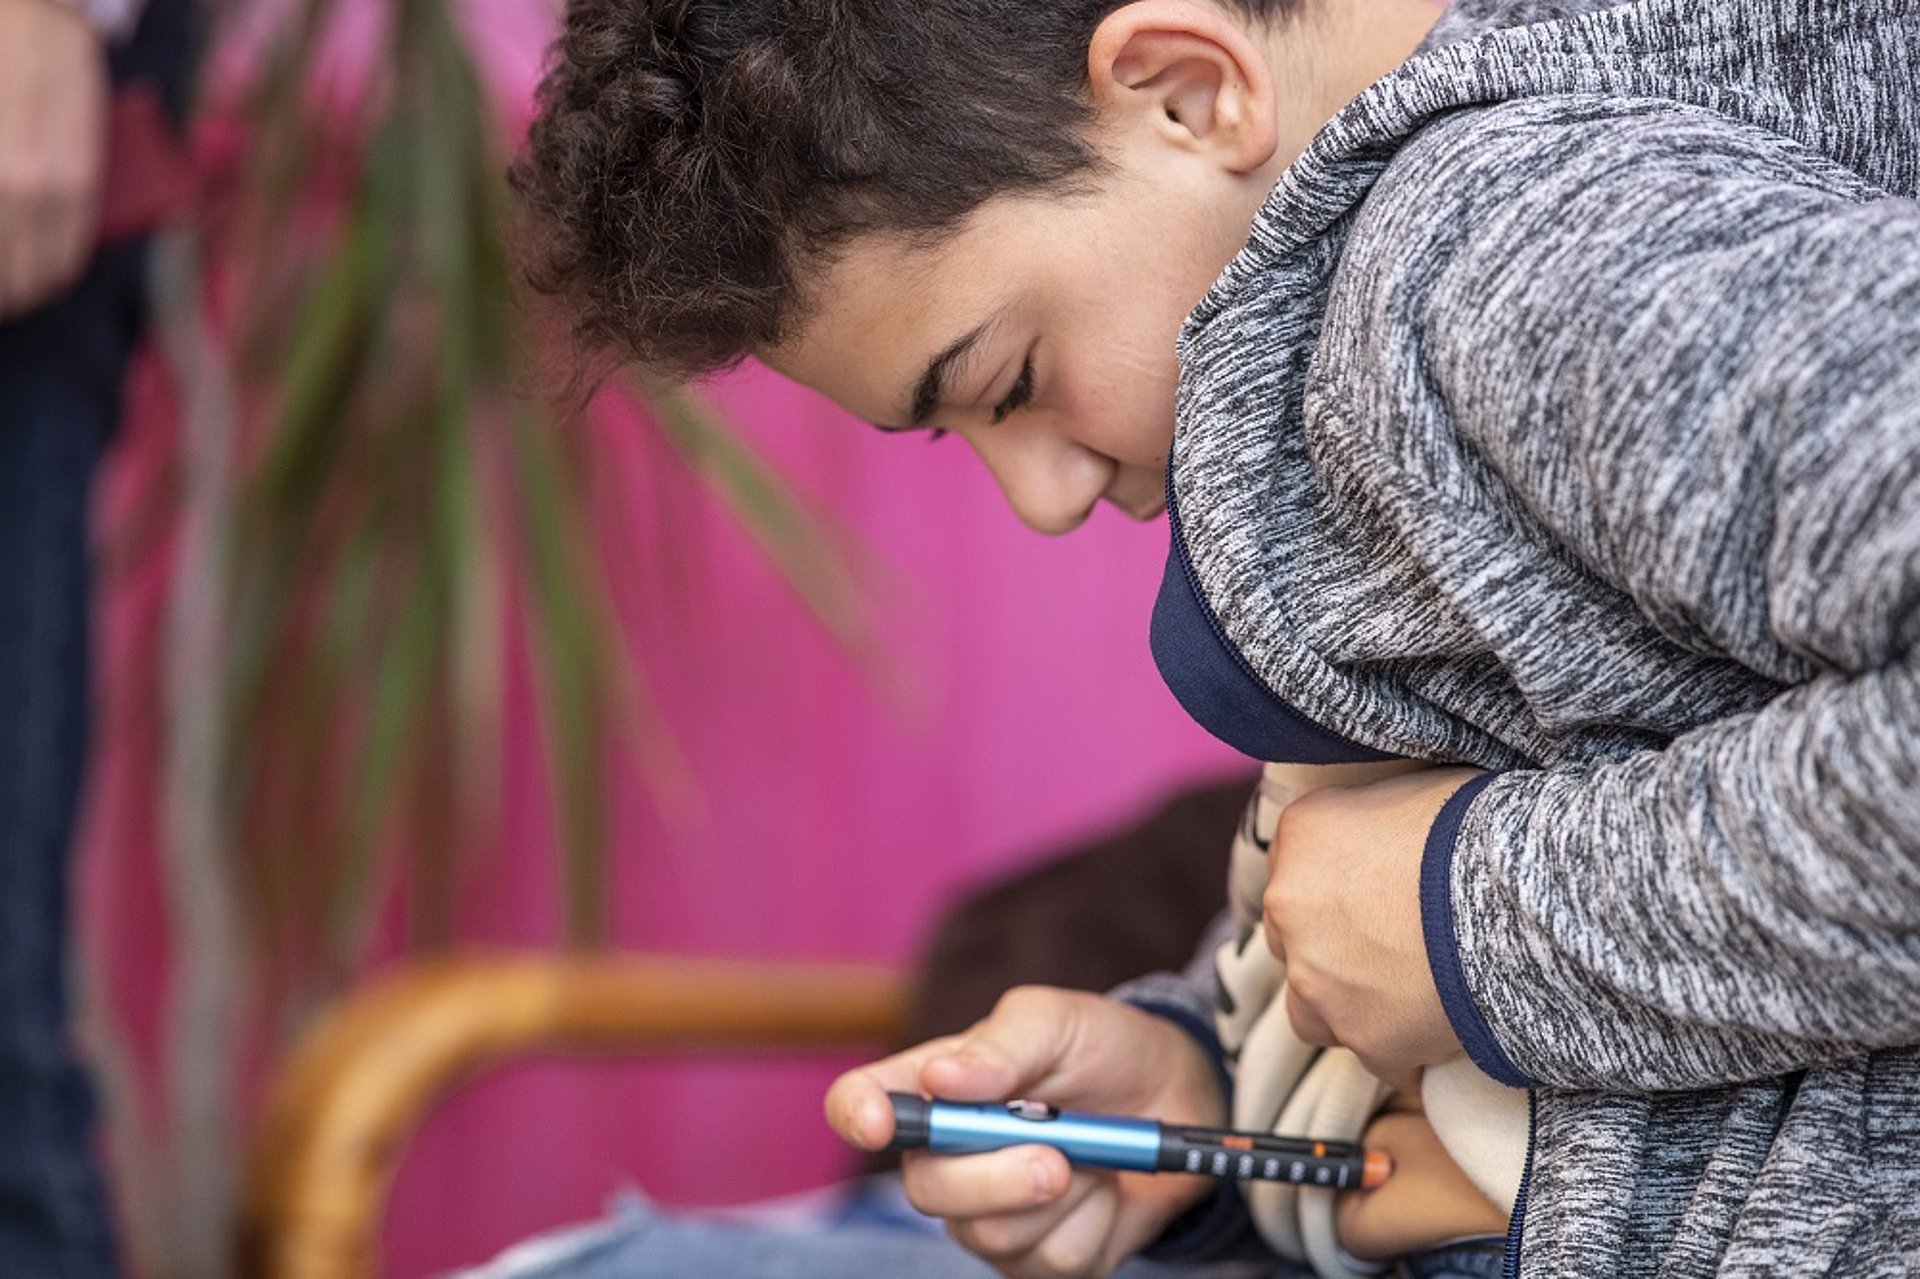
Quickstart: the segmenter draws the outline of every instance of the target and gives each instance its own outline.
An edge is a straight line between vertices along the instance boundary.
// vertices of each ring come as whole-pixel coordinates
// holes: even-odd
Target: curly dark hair
[[[510,174],[523,208],[519,250],[530,282],[569,312],[581,347],[682,377],[711,372],[784,340],[803,319],[805,278],[851,237],[876,230],[933,241],[995,195],[1069,189],[1099,164],[1087,140],[1086,55],[1095,27],[1126,0],[572,0],[539,95],[529,143]],[[1231,0],[1245,16],[1276,20],[1301,0]]]

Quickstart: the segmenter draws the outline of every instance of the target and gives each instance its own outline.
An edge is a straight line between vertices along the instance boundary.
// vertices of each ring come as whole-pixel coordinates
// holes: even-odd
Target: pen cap
[[[894,1092],[887,1094],[892,1104],[895,1118],[895,1132],[886,1149],[893,1151],[923,1148],[929,1143],[931,1135],[931,1103],[918,1095]]]

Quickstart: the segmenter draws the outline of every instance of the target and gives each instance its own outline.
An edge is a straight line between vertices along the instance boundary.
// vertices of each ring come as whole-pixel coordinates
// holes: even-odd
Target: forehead
[[[993,201],[946,234],[922,239],[879,233],[853,239],[813,276],[798,332],[760,356],[779,372],[823,392],[856,414],[878,422],[904,421],[909,406],[903,401],[929,360],[973,327],[1009,306],[1032,278],[1026,267],[1032,239],[1021,228],[1032,223],[1007,201]]]

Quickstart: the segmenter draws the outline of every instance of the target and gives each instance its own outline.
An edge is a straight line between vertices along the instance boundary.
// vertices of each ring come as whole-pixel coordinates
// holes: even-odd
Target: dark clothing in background
[[[10,1279],[93,1279],[118,1273],[108,1201],[92,1152],[93,1094],[72,1044],[68,1001],[69,875],[78,796],[87,748],[89,607],[88,512],[92,473],[119,414],[121,382],[145,319],[144,244],[132,239],[101,250],[74,289],[32,312],[0,324],[0,1274]],[[177,113],[183,101],[189,26],[187,0],[151,0],[138,31],[111,54],[116,88],[148,80]]]
[[[77,797],[87,745],[88,675],[87,509],[91,474],[117,416],[119,379],[140,327],[143,254],[138,245],[123,245],[99,255],[81,285],[55,302],[0,328],[0,1273],[9,1276],[93,1276],[115,1274],[105,1199],[88,1147],[93,1108],[90,1087],[72,1052],[68,1027],[67,979],[69,868]]]

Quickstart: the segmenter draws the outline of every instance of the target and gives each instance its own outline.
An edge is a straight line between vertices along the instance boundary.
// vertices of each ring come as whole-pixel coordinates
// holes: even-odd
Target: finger
[[[1396,1086],[1379,1108],[1378,1114],[1405,1114],[1424,1115],[1424,1103],[1419,1090],[1418,1081],[1422,1071],[1416,1069],[1413,1073],[1415,1077],[1414,1087],[1404,1088]]]
[[[33,225],[34,253],[38,270],[35,290],[43,300],[63,291],[77,280],[84,266],[94,235],[95,223],[93,197],[90,191],[65,190],[46,195],[38,202]]]
[[[892,1056],[845,1072],[831,1084],[822,1103],[828,1123],[841,1138],[862,1149],[879,1150],[893,1138],[893,1111],[887,1092],[920,1092],[919,1074],[929,1056],[950,1052],[961,1036],[948,1036],[933,1040]]]
[[[948,1233],[965,1248],[998,1265],[1012,1264],[1030,1253],[1091,1195],[1112,1193],[1112,1176],[1082,1171],[1067,1178],[1065,1190],[1052,1199],[1028,1209],[998,1212],[969,1217],[950,1217],[947,1223]]]
[[[6,190],[0,188],[0,318],[10,317],[25,309],[21,296],[23,292],[22,281],[25,273],[20,263],[28,252],[23,240],[17,203]]]
[[[28,186],[17,185],[0,200],[5,212],[0,212],[0,310],[10,314],[31,310],[67,289],[79,278],[91,246],[94,222],[90,203],[61,178],[43,178]]]
[[[76,279],[92,246],[105,165],[108,102],[106,64],[98,37],[80,15],[63,6],[7,6],[0,10],[9,27],[0,37],[0,48],[30,51],[28,56],[7,59],[6,75],[0,76],[0,215],[0,311],[19,312],[40,304]]]
[[[1002,1265],[1010,1279],[1074,1279],[1107,1274],[1118,1264],[1119,1258],[1110,1255],[1118,1206],[1118,1196],[1110,1192],[1089,1195],[1065,1215],[1027,1254]]]
[[[0,105],[0,315],[12,314],[22,309],[17,300],[21,288],[17,282],[25,274],[20,264],[28,255],[26,205],[29,187],[19,169],[20,157],[32,154],[32,138],[20,119],[26,113]]]
[[[1301,997],[1296,986],[1289,984],[1286,990],[1286,1011],[1295,1032],[1304,1042],[1323,1047],[1331,1047],[1337,1045],[1339,1041],[1328,1024],[1310,1004]]]
[[[1264,911],[1262,917],[1262,930],[1267,947],[1274,957],[1283,965],[1285,964],[1285,941],[1274,912]]]
[[[1342,1246],[1361,1259],[1383,1259],[1469,1235],[1496,1235],[1506,1232],[1508,1215],[1486,1198],[1449,1156],[1422,1115],[1395,1112],[1377,1117],[1367,1128],[1362,1141],[1370,1149],[1384,1150],[1394,1159],[1394,1173],[1379,1188],[1343,1193],[1336,1200],[1336,1227]]]
[[[22,310],[35,307],[63,292],[76,281],[84,264],[86,242],[77,231],[77,206],[70,201],[49,193],[35,198],[20,220],[12,292],[16,305]]]
[[[1418,1092],[1423,1071],[1422,1067],[1417,1065],[1409,1066],[1398,1060],[1390,1060],[1356,1052],[1363,1066],[1372,1074],[1400,1094],[1414,1094]]]
[[[107,162],[108,124],[103,93],[78,93],[71,131],[73,148],[59,178],[41,204],[39,224],[41,244],[46,259],[48,293],[62,291],[77,280],[83,272],[98,234]]]
[[[1072,1178],[1064,1156],[1050,1148],[1028,1145],[969,1155],[937,1155],[922,1151],[910,1152],[902,1158],[902,1187],[910,1203],[926,1214],[952,1219],[969,1220],[997,1214],[1017,1213],[1056,1201],[1069,1191]]]
[[[1286,955],[1286,938],[1284,924],[1286,901],[1278,883],[1283,850],[1279,841],[1281,835],[1277,830],[1269,855],[1269,882],[1261,897],[1261,927],[1269,950],[1284,966]]]
[[[952,1051],[928,1056],[921,1074],[921,1084],[929,1094],[960,1100],[1000,1100],[1029,1093],[1058,1092],[1073,1056],[1069,1050],[1079,1027],[1085,997],[1043,987],[1019,987],[1004,995],[990,1015],[963,1035]]]

